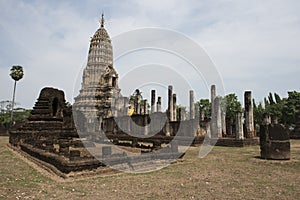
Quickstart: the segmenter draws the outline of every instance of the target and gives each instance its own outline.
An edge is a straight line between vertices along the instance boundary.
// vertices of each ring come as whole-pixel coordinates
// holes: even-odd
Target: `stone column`
[[[205,116],[204,112],[200,107],[199,110],[199,119],[200,121],[204,121]]]
[[[214,100],[216,97],[216,87],[217,86],[213,85],[211,87],[211,99],[212,109],[213,107],[214,103],[213,105]]]
[[[173,121],[177,121],[177,117],[176,104],[176,94],[173,94]]]
[[[148,135],[149,131],[148,120],[148,108],[147,104],[148,104],[147,100],[144,100],[144,117],[143,115],[144,119],[144,135]]]
[[[141,109],[141,105],[140,107],[141,103],[140,105],[141,97],[141,96],[138,92],[136,102],[136,107],[137,111],[136,109],[136,114],[142,114],[140,113]]]
[[[161,112],[161,98],[159,95],[157,103],[157,112]]]
[[[212,131],[211,124],[212,123],[207,123],[206,130],[206,136],[207,134],[208,138],[212,138],[211,131]]]
[[[217,138],[222,138],[222,123],[221,108],[221,100],[220,102],[221,98],[220,97],[216,97],[214,101],[214,109],[216,117],[215,116],[216,122],[216,129],[217,133],[215,134],[219,137]]]
[[[148,101],[146,100],[144,100],[144,106],[143,111],[144,109],[144,115],[147,115],[148,113]]]
[[[144,114],[144,105],[143,107],[140,103],[140,110],[139,114],[142,115]]]
[[[210,128],[210,132],[211,138],[216,138],[217,130],[217,123],[215,109],[215,105],[214,101],[216,97],[216,87],[217,86],[213,85],[211,87],[211,115]]]
[[[155,111],[155,102],[156,96],[155,98],[156,94],[155,96],[155,90],[151,90],[151,113],[154,113]]]
[[[243,140],[244,138],[243,126],[242,119],[242,114],[241,112],[237,112],[236,115],[236,140]]]
[[[221,108],[221,122],[222,120],[221,124],[222,122],[222,132],[225,137],[227,135],[226,126],[226,112],[224,111],[222,111],[223,108]]]
[[[179,117],[178,121],[185,121],[186,120],[185,115],[185,110],[181,108],[179,108],[178,111],[178,119]]]
[[[195,112],[194,97],[194,91],[192,90],[189,91],[190,97],[190,119],[194,119],[195,117]]]
[[[182,121],[182,115],[181,117],[182,112],[182,108],[179,107],[178,110],[178,121]]]
[[[222,136],[222,125],[221,114],[220,97],[216,97],[214,100],[214,105],[212,107],[214,112],[212,112],[211,125],[211,134],[212,138],[216,139],[217,138],[221,138]]]
[[[137,103],[137,99],[134,99],[133,102],[133,106],[134,112],[132,113],[137,114],[138,114],[138,108]]]
[[[173,114],[173,88],[174,87],[170,86],[168,88],[168,113],[169,121],[173,121],[173,117],[174,119]]]
[[[254,125],[253,112],[253,103],[251,91],[246,91],[244,95],[245,111],[245,117],[246,133],[246,137],[249,138],[253,138],[255,135]]]

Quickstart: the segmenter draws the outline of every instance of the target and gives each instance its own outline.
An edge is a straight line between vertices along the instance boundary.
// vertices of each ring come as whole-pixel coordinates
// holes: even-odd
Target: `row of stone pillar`
[[[221,104],[221,97],[217,96],[216,93],[216,86],[212,84],[211,89],[211,112],[212,110],[210,129],[212,138],[220,138],[224,136],[226,136],[226,114],[225,109]],[[245,127],[246,133],[244,134],[244,131],[242,119],[242,113],[237,111],[236,116],[236,139],[244,139],[244,135],[248,138],[253,138],[255,135],[254,123],[253,108],[253,102],[252,95],[251,91],[246,91],[244,95],[245,117]]]
[[[173,93],[173,88],[170,84],[170,86],[168,86],[168,116],[170,121],[177,121],[177,120],[181,121],[186,120],[185,114],[186,114],[184,109],[180,108],[178,110],[178,114],[177,111],[176,105],[177,97],[175,93]],[[195,115],[196,111],[195,106],[195,100],[194,91],[190,89],[189,94],[189,119],[195,119]],[[157,106],[156,104],[157,111],[155,108],[155,103],[156,95],[155,90],[151,90],[151,113],[157,112],[161,112],[161,97],[158,97]],[[201,110],[199,110],[199,115],[200,121],[204,121],[204,112]],[[223,114],[222,112],[222,123],[225,127],[226,126],[225,119],[225,113]],[[215,91],[215,86],[213,86],[212,89],[212,95],[213,93],[212,99],[216,98]]]
[[[133,103],[134,110],[134,114],[148,114],[148,102],[145,98],[145,100],[143,100],[143,107],[141,101],[142,101],[141,98],[141,94],[138,92],[136,96],[136,100]]]
[[[172,86],[168,86],[168,116],[170,121],[177,121],[177,109],[176,107],[177,97],[175,93],[173,93],[173,88]],[[159,95],[155,110],[155,99],[156,97],[155,90],[152,90],[151,93],[151,113],[160,112],[162,112],[161,107],[161,98]],[[195,111],[194,110],[194,100],[193,91],[190,91],[190,104],[192,104],[191,111],[191,120],[192,118],[193,120]],[[178,120],[185,120],[185,112],[184,110],[180,108],[178,111]]]
[[[240,140],[246,138],[251,138],[255,137],[254,117],[253,112],[253,101],[251,91],[246,91],[244,95],[245,113],[245,130],[246,132],[244,134],[244,127],[242,121],[242,112],[237,112],[236,115],[236,139]]]
[[[224,109],[221,105],[221,97],[216,95],[216,86],[212,84],[211,89],[211,108],[212,112],[211,121],[210,127],[211,137],[216,138],[220,138],[226,135],[226,113]],[[238,112],[236,115],[236,139],[244,139],[244,134],[248,138],[253,138],[255,135],[253,113],[253,103],[251,91],[246,91],[244,96],[245,100],[245,127],[246,133],[244,133],[243,125],[242,120],[242,113]],[[177,115],[176,103],[177,99],[176,94],[173,93],[173,87],[168,85],[168,115],[169,121],[185,120],[185,111],[181,107],[178,111],[178,120]],[[155,107],[155,101],[156,97],[155,90],[151,90],[151,113],[157,112],[161,112],[161,97],[159,97]],[[142,110],[140,106],[141,97],[138,93],[136,101],[135,110],[140,111],[135,114],[148,114],[147,101],[146,99]],[[190,119],[194,119],[195,117],[194,91],[192,89],[189,93],[190,105]],[[204,118],[204,113],[200,112],[200,119]]]
[[[148,102],[146,99],[144,100],[141,99],[141,94],[139,93],[137,93],[136,98],[134,101],[130,102],[129,103],[127,99],[127,102],[124,101],[124,107],[127,107],[128,103],[130,104],[130,105],[134,110],[134,114],[149,114],[148,109]],[[151,93],[151,102],[150,109],[151,113],[157,112],[161,112],[161,97],[159,96],[155,107],[155,90],[152,90]],[[128,108],[126,113],[126,111],[125,110],[125,114],[126,116],[128,112]],[[142,104],[142,100],[143,102],[143,107]]]

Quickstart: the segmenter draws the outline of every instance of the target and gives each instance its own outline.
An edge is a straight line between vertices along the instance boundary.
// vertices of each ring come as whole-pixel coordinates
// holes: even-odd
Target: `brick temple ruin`
[[[121,95],[118,85],[118,75],[113,67],[112,58],[112,48],[110,39],[104,27],[104,20],[102,14],[101,24],[100,28],[96,31],[91,41],[89,52],[87,65],[83,73],[83,78],[82,87],[79,95],[75,98],[75,102],[73,108],[67,106],[65,101],[64,92],[60,90],[52,88],[43,88],[33,109],[30,116],[26,122],[10,131],[10,137],[9,139],[10,147],[24,155],[40,165],[60,174],[62,173],[67,174],[71,172],[103,168],[109,166],[122,171],[132,171],[136,172],[153,170],[172,162],[185,154],[178,152],[178,144],[175,140],[170,142],[173,138],[169,132],[169,137],[165,137],[165,134],[152,137],[145,141],[139,141],[137,137],[130,136],[117,128],[115,121],[123,121],[131,132],[135,132],[138,134],[144,134],[145,126],[153,116],[153,121],[160,121],[167,118],[162,114],[154,114],[150,116],[145,108],[141,115],[139,100],[135,101]],[[131,142],[129,149],[119,148],[114,144],[120,144],[122,138]],[[133,116],[128,116],[128,106],[129,102],[134,107],[135,111]],[[148,129],[149,133],[156,131],[160,128],[155,126]],[[177,125],[170,126],[174,132]],[[190,122],[185,126],[189,126],[194,122]],[[118,137],[112,137],[117,133]],[[144,102],[145,107],[148,104]],[[112,138],[109,136],[111,132]],[[164,130],[171,130],[164,128]]]
[[[80,138],[75,126],[73,118],[72,108],[67,106],[65,100],[63,91],[52,88],[44,88],[41,91],[38,99],[27,122],[15,129],[10,131],[10,135],[9,142],[12,148],[31,158],[36,163],[48,166],[52,170],[55,168],[54,172],[58,172],[66,173],[87,170],[91,170],[108,166],[114,166],[115,169],[127,171],[133,170],[136,171],[136,167],[145,168],[143,164],[156,161],[158,164],[156,167],[172,161],[182,156],[178,151],[178,144],[173,141],[169,147],[161,148],[158,152],[152,149],[160,147],[160,143],[154,139],[153,143],[156,144],[150,148],[146,146],[143,148],[149,151],[143,155],[141,149],[139,152],[135,147],[133,155],[129,155],[124,151],[111,144],[109,140],[98,142],[84,138]],[[153,169],[147,165],[149,170]]]
[[[166,92],[168,105],[166,112],[162,110],[162,96],[156,97],[156,90],[150,90],[151,100],[142,99],[140,91],[136,90],[134,98],[122,96],[118,83],[118,75],[113,66],[113,52],[110,38],[104,27],[103,14],[99,28],[91,39],[87,64],[83,72],[81,88],[73,106],[68,107],[65,102],[64,91],[52,88],[43,88],[27,121],[22,125],[10,131],[9,143],[12,148],[31,158],[38,163],[65,174],[76,171],[91,170],[102,168],[106,170],[106,166],[114,166],[114,169],[129,171],[136,171],[145,169],[152,170],[185,155],[178,150],[179,145],[188,146],[202,143],[206,137],[213,144],[224,146],[242,146],[259,144],[254,125],[253,112],[253,101],[251,91],[246,91],[244,96],[245,118],[244,123],[242,111],[236,113],[235,124],[226,123],[226,112],[221,103],[221,97],[217,95],[216,85],[211,85],[211,118],[205,117],[203,111],[195,108],[195,96],[193,90],[187,91],[189,98],[189,116],[187,120],[185,110],[177,107],[177,95],[173,92],[173,88],[170,84]],[[273,126],[266,125],[261,128],[263,135],[261,133],[262,157],[288,159],[289,142],[287,140],[282,152],[283,157],[270,153],[276,142],[271,140],[276,136],[272,135]],[[157,164],[154,168],[149,167],[154,160]]]

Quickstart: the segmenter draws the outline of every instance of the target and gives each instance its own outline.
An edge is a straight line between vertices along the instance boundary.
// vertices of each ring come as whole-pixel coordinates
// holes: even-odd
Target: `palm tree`
[[[10,75],[15,82],[14,83],[13,98],[12,102],[11,115],[11,122],[13,125],[13,114],[15,97],[16,85],[17,81],[18,81],[23,78],[24,75],[23,68],[22,66],[12,66]]]

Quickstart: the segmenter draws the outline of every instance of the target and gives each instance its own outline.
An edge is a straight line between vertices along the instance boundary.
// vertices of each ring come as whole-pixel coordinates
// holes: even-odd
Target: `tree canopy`
[[[195,103],[195,110],[198,111],[199,111],[199,109],[203,111],[204,113],[204,117],[208,118],[211,117],[211,104],[209,100],[210,99],[201,99]],[[196,118],[200,117],[199,116],[199,112],[196,112],[195,115]]]
[[[9,128],[10,124],[12,123],[11,120],[11,111],[12,101],[7,100],[5,101],[0,101],[1,108],[0,119],[0,126],[4,127],[5,128]],[[19,107],[19,108],[14,109],[14,119],[13,119],[15,123],[21,122],[25,120],[29,117],[31,110],[26,109],[22,108]]]
[[[238,98],[236,94],[232,93],[227,95],[222,99],[222,108],[224,108],[227,110],[223,110],[226,112],[226,118],[227,120],[231,120],[235,121],[236,113],[238,112],[242,112],[242,108],[241,104],[238,100]]]
[[[12,78],[13,79],[16,81],[18,81],[23,78],[24,75],[23,68],[22,66],[12,66],[11,70],[9,71],[11,71],[10,75]]]
[[[265,106],[265,110],[264,111],[270,114],[272,118],[277,118],[279,123],[281,123],[287,125],[294,125],[296,122],[296,115],[300,108],[300,93],[296,91],[289,91],[288,93],[288,97],[286,98],[280,98],[279,94],[274,93],[274,98],[272,92],[271,94],[270,92],[268,97],[264,99]]]

